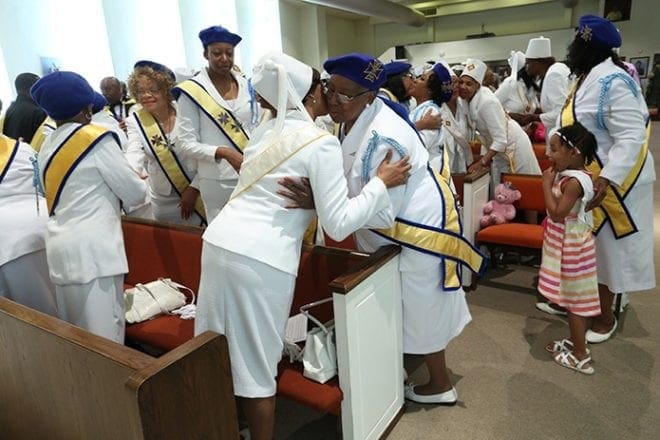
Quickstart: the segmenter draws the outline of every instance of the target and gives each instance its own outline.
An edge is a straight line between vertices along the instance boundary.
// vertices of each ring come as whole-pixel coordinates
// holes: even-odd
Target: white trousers
[[[45,249],[19,257],[0,266],[0,296],[4,297],[33,309],[57,317],[57,308],[55,298],[55,286],[50,281]]]
[[[112,276],[97,278],[88,283],[82,284],[56,285],[56,295],[60,319],[87,330],[95,334],[112,340],[123,345],[125,333],[125,309],[123,283],[124,274]]]

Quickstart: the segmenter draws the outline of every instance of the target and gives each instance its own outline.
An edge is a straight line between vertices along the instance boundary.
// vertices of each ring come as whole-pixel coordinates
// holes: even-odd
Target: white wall
[[[506,59],[511,49],[525,51],[528,39],[541,34],[552,39],[554,56],[558,59],[564,58],[578,18],[583,14],[590,13],[602,16],[603,0],[580,0],[574,9],[566,9],[558,2],[542,3],[537,5],[511,8],[471,14],[459,14],[428,20],[427,25],[421,28],[416,28],[390,23],[374,25],[374,51],[385,59],[393,58],[393,46],[404,45],[410,58],[416,63],[444,56],[449,62],[461,61],[469,56],[489,60]],[[624,37],[620,54],[627,57],[648,56],[653,57],[654,53],[660,53],[660,33],[658,29],[657,0],[636,0],[632,3],[631,20],[615,22]],[[485,30],[500,36],[481,39],[466,40],[465,35],[481,33],[481,23],[485,23]]]
[[[0,5],[0,41],[7,75],[0,75],[0,80],[4,77],[9,83],[0,87],[0,94],[11,89],[11,96],[4,95],[0,96],[6,107],[15,96],[13,85],[14,78],[21,72],[32,72],[42,76],[41,57],[58,58],[61,70],[73,70],[82,74],[93,84],[97,84],[103,76],[113,71],[108,40],[103,15],[101,0],[62,0],[55,2],[46,2],[38,0],[1,0]]]
[[[185,65],[177,66],[172,67],[188,67],[197,70],[209,64],[203,57],[203,46],[198,36],[201,30],[216,25],[220,25],[226,28],[232,32],[239,33],[236,15],[236,5],[234,0],[179,0],[180,17],[184,47],[186,55]],[[240,58],[241,48],[242,43],[237,46],[235,54],[237,60]]]
[[[103,7],[106,25],[110,42],[113,68],[108,69],[104,76],[115,74],[120,79],[125,80],[132,70],[136,61],[146,59],[161,63],[172,68],[186,65],[178,0],[103,0]]]

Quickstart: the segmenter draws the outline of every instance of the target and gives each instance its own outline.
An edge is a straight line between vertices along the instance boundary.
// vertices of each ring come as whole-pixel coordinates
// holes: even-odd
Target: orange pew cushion
[[[543,239],[543,227],[539,225],[520,223],[506,223],[504,224],[488,226],[477,233],[477,242],[484,243],[515,246],[538,249],[542,249]]]

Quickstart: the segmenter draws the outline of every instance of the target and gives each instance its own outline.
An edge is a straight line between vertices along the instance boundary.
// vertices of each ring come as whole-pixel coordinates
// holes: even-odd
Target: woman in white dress
[[[175,78],[173,72],[161,64],[149,61],[139,61],[136,65],[128,81],[128,87],[131,95],[135,97],[141,107],[130,115],[126,120],[128,139],[127,158],[135,170],[148,181],[153,216],[156,220],[197,226],[205,224],[205,214],[199,194],[198,186],[196,182],[198,159],[214,162],[218,151],[216,147],[199,144],[189,121],[179,115],[171,93]],[[221,149],[219,155],[224,151],[231,153],[229,149]],[[236,152],[237,159],[240,164],[240,156]]]
[[[229,344],[234,391],[244,409],[253,440],[271,440],[273,434],[277,365],[282,356],[283,336],[292,301],[304,233],[314,214],[312,210],[288,209],[289,202],[278,193],[278,181],[287,176],[307,178],[317,200],[317,215],[326,232],[335,240],[341,240],[360,227],[376,213],[391,207],[386,188],[405,183],[409,167],[406,160],[391,165],[387,159],[380,165],[377,178],[371,180],[361,193],[352,199],[348,198],[347,183],[342,171],[342,155],[338,139],[316,126],[312,120],[319,114],[309,114],[302,101],[312,108],[323,99],[320,84],[320,75],[313,73],[312,68],[284,54],[272,53],[263,57],[255,68],[252,80],[261,105],[275,114],[276,118],[264,123],[254,132],[245,154],[237,187],[230,200],[210,224],[203,237],[202,268],[195,334],[210,330],[225,334]]]
[[[578,81],[560,116],[560,126],[570,125],[574,118],[595,135],[598,144],[597,159],[588,169],[595,177],[594,186],[595,196],[586,209],[593,209],[596,239],[597,273],[602,314],[593,320],[592,328],[586,335],[588,343],[597,343],[607,341],[618,327],[612,311],[614,295],[652,289],[656,287],[653,248],[654,242],[653,221],[653,182],[656,177],[649,143],[648,110],[640,88],[628,73],[613,49],[622,45],[621,36],[615,26],[607,20],[593,15],[585,15],[579,19],[577,32],[568,50],[567,62]]]
[[[529,138],[518,124],[507,116],[499,101],[489,89],[480,86],[487,67],[482,61],[474,59],[468,59],[464,70],[460,78],[459,96],[468,102],[469,116],[478,131],[483,145],[487,150],[481,160],[470,166],[468,171],[473,172],[483,167],[489,167],[492,162],[491,175],[491,188],[495,187],[500,181],[501,174],[508,172],[519,174],[531,174],[540,175],[541,171]]]

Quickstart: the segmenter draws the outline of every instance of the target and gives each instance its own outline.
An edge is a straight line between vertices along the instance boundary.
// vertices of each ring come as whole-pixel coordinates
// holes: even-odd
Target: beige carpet
[[[393,440],[428,439],[592,439],[597,440],[660,439],[660,314],[660,296],[657,291],[632,294],[630,304],[624,312],[616,335],[607,343],[591,346],[596,374],[587,376],[555,365],[543,348],[547,341],[568,336],[566,320],[538,312],[534,306],[536,299],[532,284],[536,271],[533,267],[510,264],[503,269],[489,272],[485,284],[467,295],[474,321],[447,349],[447,359],[459,397],[459,404],[450,408],[407,403],[405,413],[388,437]],[[277,410],[276,439],[339,439],[336,417],[317,413],[281,398]],[[655,184],[655,259],[656,275],[660,273],[660,183]],[[413,382],[424,383],[427,372],[419,358],[407,357],[405,363]],[[651,149],[655,155],[656,169],[660,159],[660,122],[654,122]]]

